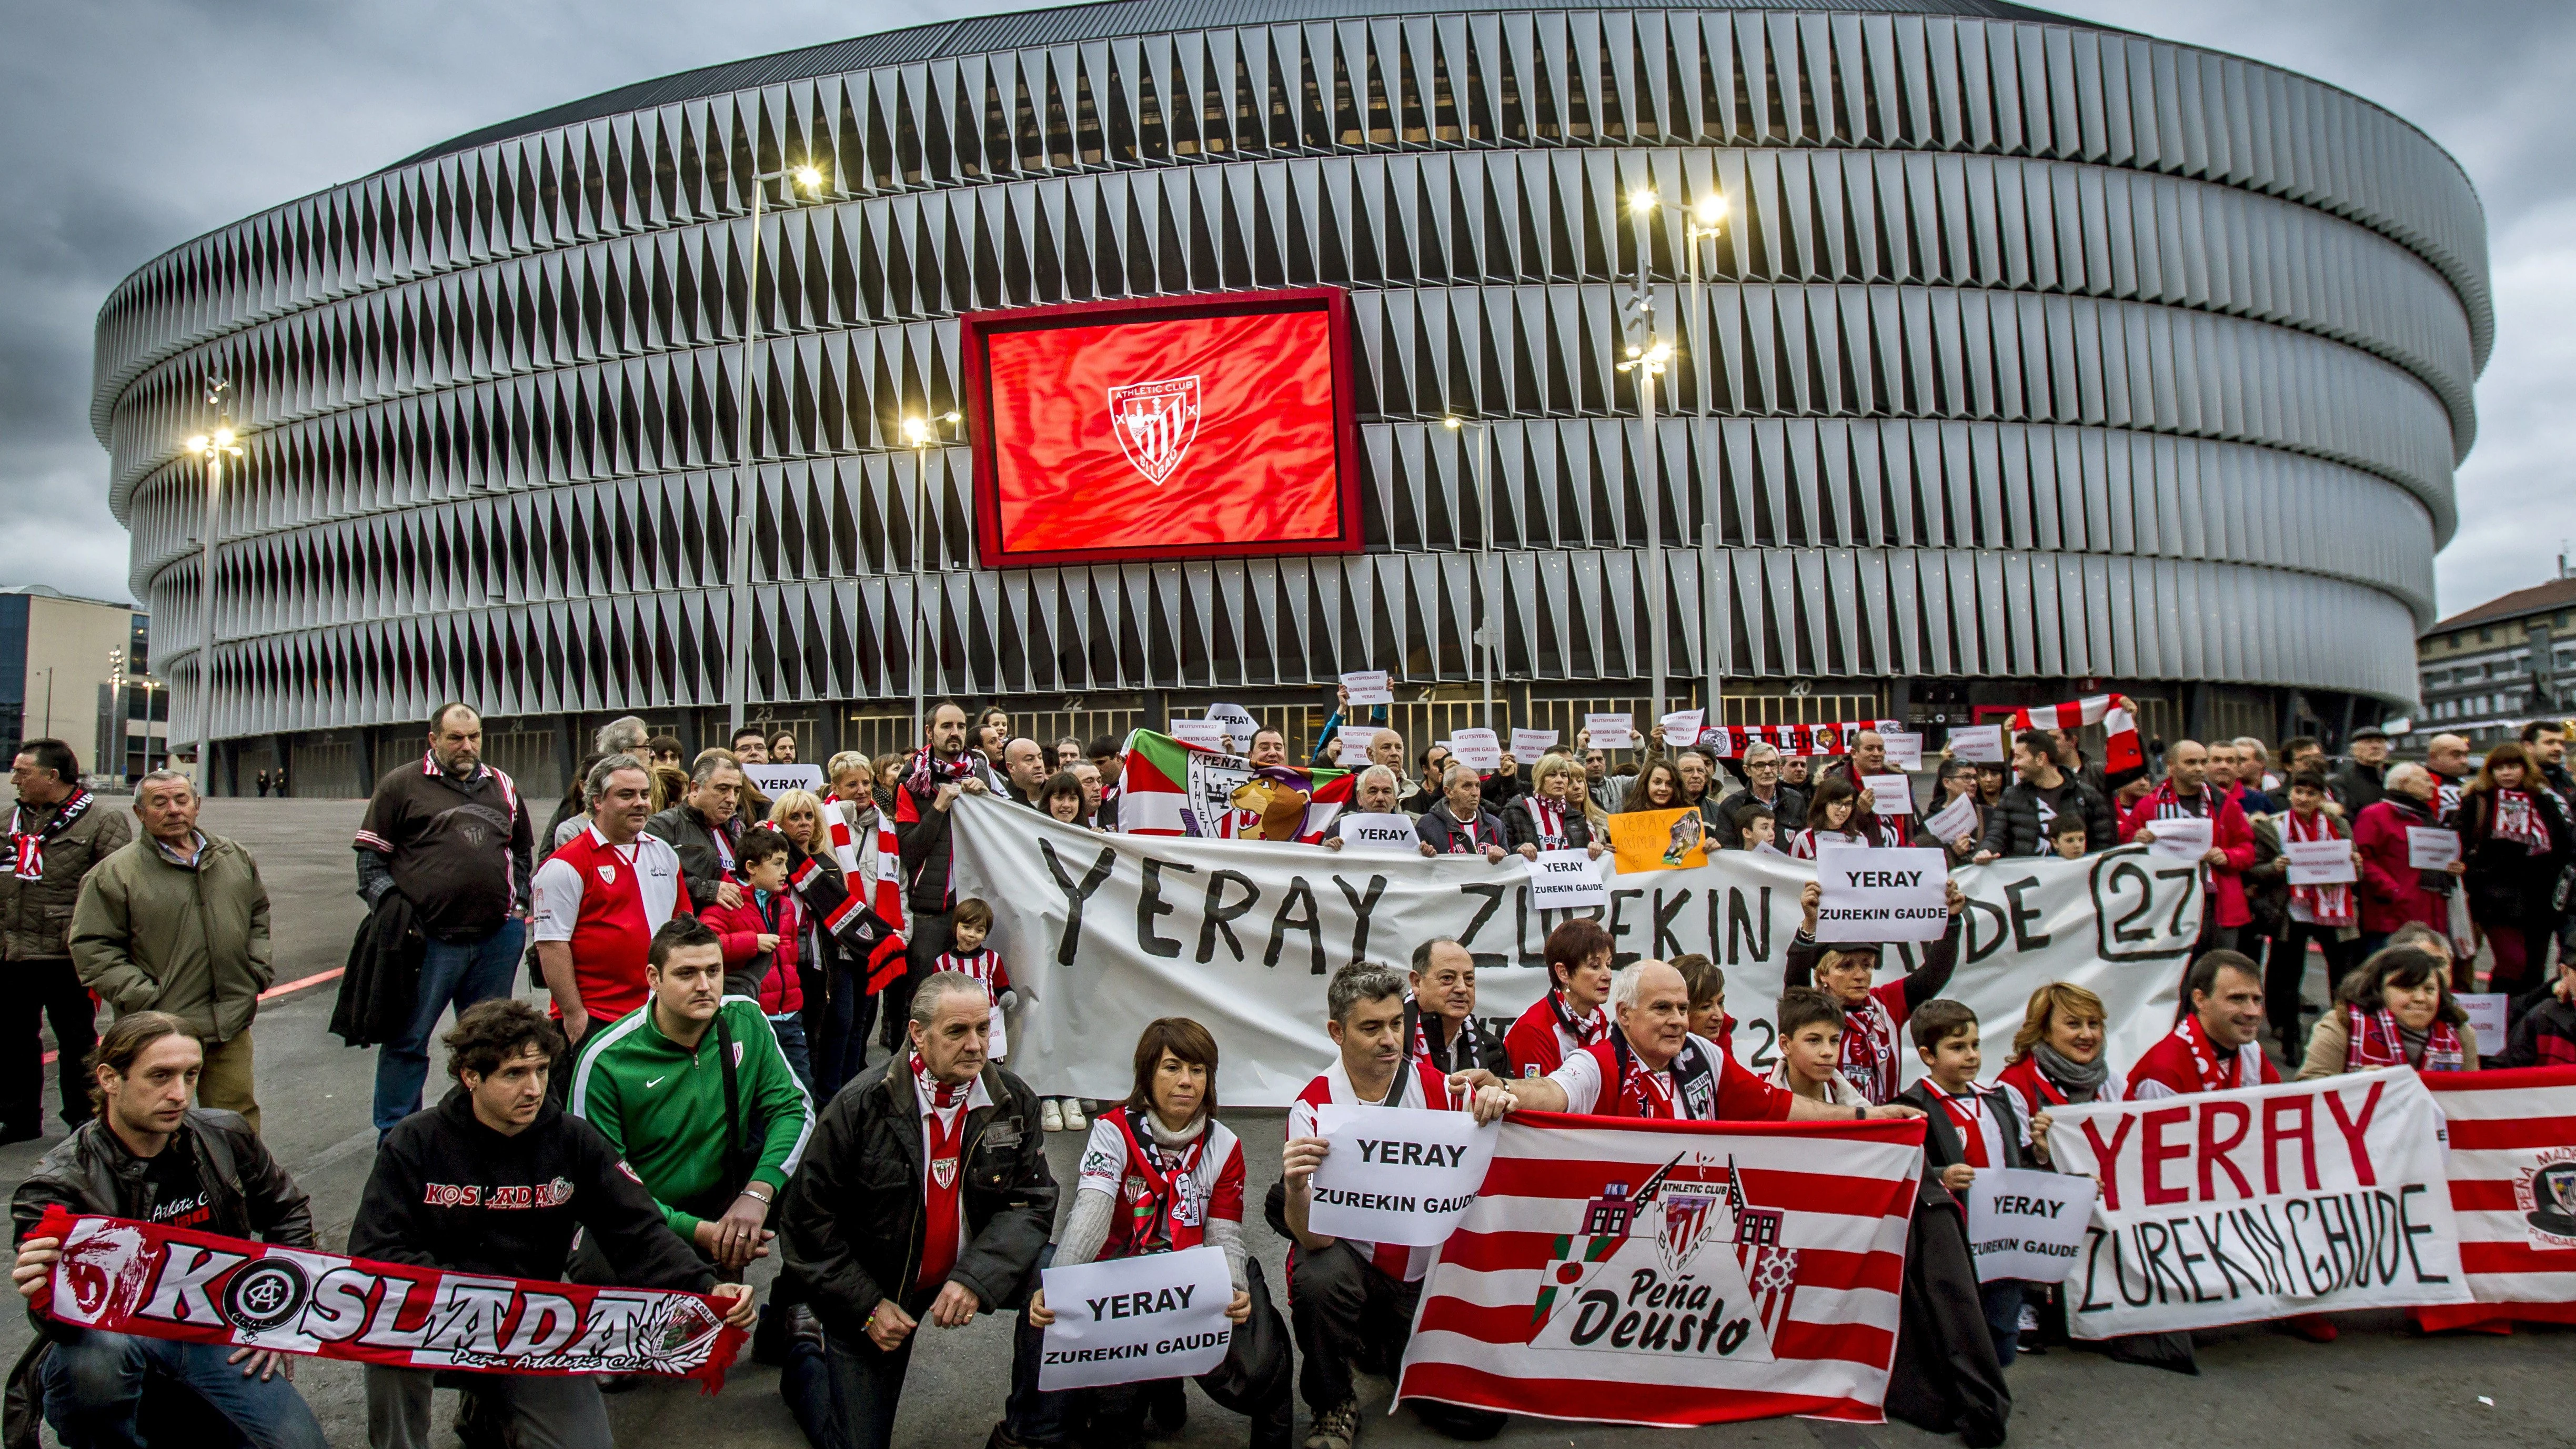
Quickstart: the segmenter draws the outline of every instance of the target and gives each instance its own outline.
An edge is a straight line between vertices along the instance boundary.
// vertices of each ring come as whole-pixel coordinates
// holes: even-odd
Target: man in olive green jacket
[[[273,980],[268,902],[256,864],[239,844],[195,829],[199,801],[187,776],[163,770],[145,776],[137,788],[134,811],[143,828],[142,836],[108,857],[85,881],[74,909],[69,946],[81,980],[118,1015],[150,1009],[178,1015],[202,1038],[205,1061],[197,1092],[200,1107],[239,1112],[256,1132],[261,1121],[253,1090],[252,1024],[260,994]]]

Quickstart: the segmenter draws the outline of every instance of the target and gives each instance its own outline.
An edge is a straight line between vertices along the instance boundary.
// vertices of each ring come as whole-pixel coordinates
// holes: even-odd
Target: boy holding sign
[[[1251,1417],[1253,1449],[1282,1449],[1291,1442],[1293,1403],[1285,1337],[1258,1266],[1244,1251],[1242,1233],[1246,1170],[1241,1142],[1215,1118],[1218,1047],[1205,1026],[1172,1016],[1148,1023],[1134,1050],[1134,1084],[1129,1100],[1095,1121],[1081,1161],[1075,1204],[1052,1250],[1052,1270],[1209,1246],[1222,1250],[1233,1291],[1223,1317],[1235,1327],[1218,1364],[1195,1375],[1212,1400]],[[1030,1443],[1059,1443],[1069,1432],[1084,1442],[1138,1442],[1149,1409],[1179,1395],[1179,1378],[1152,1378],[1058,1391],[1041,1391],[1048,1345],[1060,1315],[1043,1289],[1033,1296],[1015,1338],[1010,1439]],[[1061,1310],[1072,1318],[1107,1323],[1100,1304],[1087,1300]],[[1157,1352],[1127,1360],[1133,1373],[1149,1375],[1158,1360],[1182,1355]],[[1143,1340],[1159,1350],[1172,1336],[1147,1334]]]
[[[1925,1164],[1964,1205],[1973,1180],[1981,1173],[1997,1170],[2019,1171],[2031,1161],[2046,1166],[2048,1113],[2023,1120],[2012,1089],[1980,1087],[1977,1078],[1981,1062],[1979,1021],[1963,1002],[1935,998],[1916,1009],[1909,1023],[1910,1036],[1928,1075],[1896,1098],[1926,1112]],[[2021,1280],[2004,1279],[1981,1284],[1981,1300],[1999,1366],[2008,1366],[2015,1356],[2023,1298]]]

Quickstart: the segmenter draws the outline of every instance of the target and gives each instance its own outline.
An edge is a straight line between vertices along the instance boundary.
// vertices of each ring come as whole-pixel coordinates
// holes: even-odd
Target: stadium
[[[1392,670],[1409,738],[1477,721],[1490,687],[1509,723],[1568,728],[1589,711],[1720,700],[1735,723],[1899,717],[1935,724],[2116,687],[2139,699],[2151,734],[2341,732],[2408,702],[2492,326],[2482,208],[2458,164],[2398,116],[2284,69],[1986,0],[1448,8],[1397,0],[1116,0],[912,27],[655,79],[489,127],[183,244],[132,273],[99,313],[93,412],[181,741],[210,709],[217,792],[284,766],[301,794],[350,794],[417,749],[427,709],[452,696],[484,708],[493,762],[553,791],[600,720],[631,711],[696,747],[723,734],[736,617],[748,625],[746,713],[823,751],[908,743],[915,691],[1003,701],[1038,736],[1110,732],[1231,701],[1311,739],[1343,671]],[[1143,480],[1080,495],[1098,536],[1016,547],[1017,486],[1048,476],[1004,354],[1054,324],[1291,318],[1321,350],[1271,349],[1316,390],[1311,517],[1273,533],[1136,534],[1129,495],[1180,480],[1177,451],[1129,456]],[[227,421],[242,437],[216,500],[212,629],[203,615],[207,468],[182,442]],[[1177,393],[1113,403],[1168,429]]]

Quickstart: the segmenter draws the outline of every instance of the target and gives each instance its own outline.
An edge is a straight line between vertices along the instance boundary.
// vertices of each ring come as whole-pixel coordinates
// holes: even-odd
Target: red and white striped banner
[[[1397,1395],[1544,1418],[1677,1427],[1793,1414],[1869,1423],[1882,1422],[1923,1133],[1920,1120],[1821,1125],[1637,1122],[1523,1112],[1505,1120],[1483,1189],[1429,1271]]]
[[[2030,729],[2070,730],[2100,723],[2106,731],[2104,768],[2115,784],[2144,770],[2144,755],[2131,710],[2124,696],[2104,695],[2056,705],[2025,708],[2016,714],[2012,728],[2016,731]]]
[[[2576,1067],[2545,1067],[2424,1075],[2448,1123],[2450,1192],[2460,1240],[2461,1265],[2475,1302],[2417,1309],[2423,1326],[2436,1330],[2502,1320],[2576,1322]]]

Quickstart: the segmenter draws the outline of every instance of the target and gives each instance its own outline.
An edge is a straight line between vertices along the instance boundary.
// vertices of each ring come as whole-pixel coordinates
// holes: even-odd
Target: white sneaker
[[[1069,1131],[1087,1131],[1089,1124],[1080,1100],[1072,1098],[1064,1098],[1061,1104],[1061,1114],[1065,1129]]]
[[[1047,1132],[1060,1132],[1065,1130],[1066,1125],[1062,1118],[1056,1099],[1043,1099],[1041,1114],[1043,1130]]]

